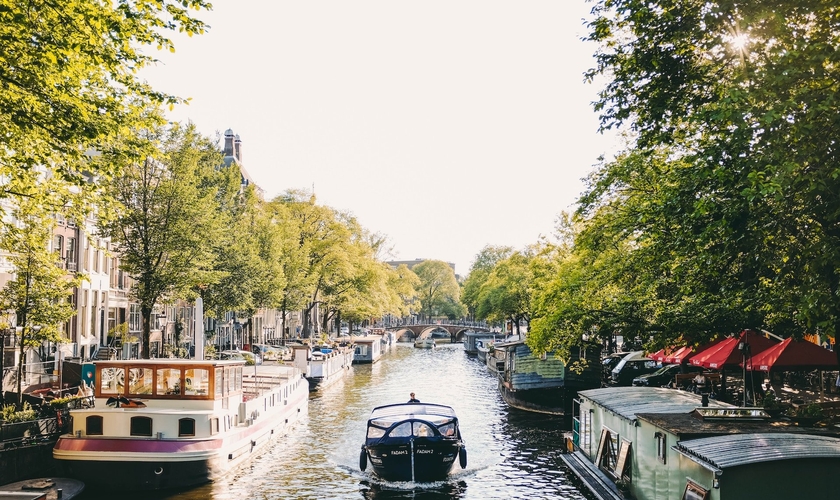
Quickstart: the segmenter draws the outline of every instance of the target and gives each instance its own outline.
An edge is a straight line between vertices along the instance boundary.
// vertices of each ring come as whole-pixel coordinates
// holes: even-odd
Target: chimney
[[[234,145],[234,134],[232,129],[227,129],[224,134],[224,144],[223,155],[227,157],[228,156],[235,156]]]
[[[241,164],[243,163],[242,146],[242,142],[239,135],[237,133],[234,140],[234,155],[238,163]]]

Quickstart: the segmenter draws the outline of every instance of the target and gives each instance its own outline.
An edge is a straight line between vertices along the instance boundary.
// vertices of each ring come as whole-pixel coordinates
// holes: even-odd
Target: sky
[[[192,100],[169,113],[170,120],[191,121],[207,136],[231,129],[243,140],[243,165],[269,199],[289,189],[314,189],[318,203],[352,213],[367,230],[387,236],[395,260],[434,259],[454,263],[457,274],[466,275],[477,254],[488,244],[522,248],[552,234],[559,213],[571,210],[599,156],[614,151],[614,138],[598,133],[598,117],[591,107],[600,86],[584,82],[584,71],[594,66],[594,45],[581,41],[592,4],[584,0],[510,1],[478,0],[427,0],[420,2],[385,0],[282,1],[278,0],[215,0],[213,10],[196,14],[212,28],[202,36],[175,36],[176,53],[153,52],[160,62],[140,75],[159,90]]]

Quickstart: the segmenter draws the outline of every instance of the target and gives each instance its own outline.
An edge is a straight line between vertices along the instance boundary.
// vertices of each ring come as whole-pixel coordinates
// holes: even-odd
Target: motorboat
[[[460,431],[457,416],[452,408],[444,405],[424,403],[406,403],[382,406],[374,408],[368,421],[365,443],[360,450],[360,469],[364,472],[369,461],[376,475],[387,481],[402,481],[423,482],[443,480],[449,473],[458,457],[462,469],[467,467],[467,453]]]
[[[161,359],[97,361],[92,367],[95,392],[94,407],[71,410],[72,431],[59,437],[52,454],[63,476],[81,480],[88,488],[118,492],[190,487],[221,478],[260,454],[308,413],[309,385],[299,369],[278,365],[246,366],[244,360],[192,360],[159,358]]]
[[[414,343],[414,347],[417,348],[432,349],[436,347],[436,342],[434,338],[428,337],[430,338],[417,339]]]

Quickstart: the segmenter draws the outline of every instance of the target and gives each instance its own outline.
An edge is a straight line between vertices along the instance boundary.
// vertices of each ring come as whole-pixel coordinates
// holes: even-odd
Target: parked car
[[[635,351],[628,354],[619,361],[611,373],[611,384],[618,386],[628,386],[632,384],[633,379],[641,375],[653,372],[660,368],[659,364],[655,361],[645,356],[643,351]]]
[[[634,386],[662,387],[674,382],[674,376],[682,372],[679,364],[668,364],[654,372],[638,376],[633,379],[632,384]],[[691,365],[685,365],[685,373],[693,373],[702,372],[704,368]]]
[[[283,359],[283,350],[277,347],[265,344],[253,344],[251,347],[252,352],[262,357],[263,360],[268,361],[279,361]]]
[[[614,353],[606,356],[601,360],[602,364],[602,377],[604,381],[609,382],[611,378],[611,374],[612,370],[617,364],[622,359],[628,354],[626,353]]]
[[[246,361],[246,365],[261,365],[263,360],[261,356],[250,351],[246,351],[242,350],[243,351],[237,351],[243,356]]]
[[[217,360],[245,360],[244,356],[238,351],[220,351],[222,352],[217,352],[215,356]]]

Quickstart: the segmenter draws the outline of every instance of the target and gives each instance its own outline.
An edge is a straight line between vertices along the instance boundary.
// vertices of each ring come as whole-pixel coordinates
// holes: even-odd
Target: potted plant
[[[799,425],[806,426],[811,426],[821,420],[824,416],[823,410],[821,406],[815,403],[812,403],[808,405],[801,405],[796,408],[790,416],[791,419]]]
[[[769,392],[762,401],[763,408],[766,413],[773,417],[778,417],[784,411],[784,407],[780,401],[778,400],[773,392]]]

